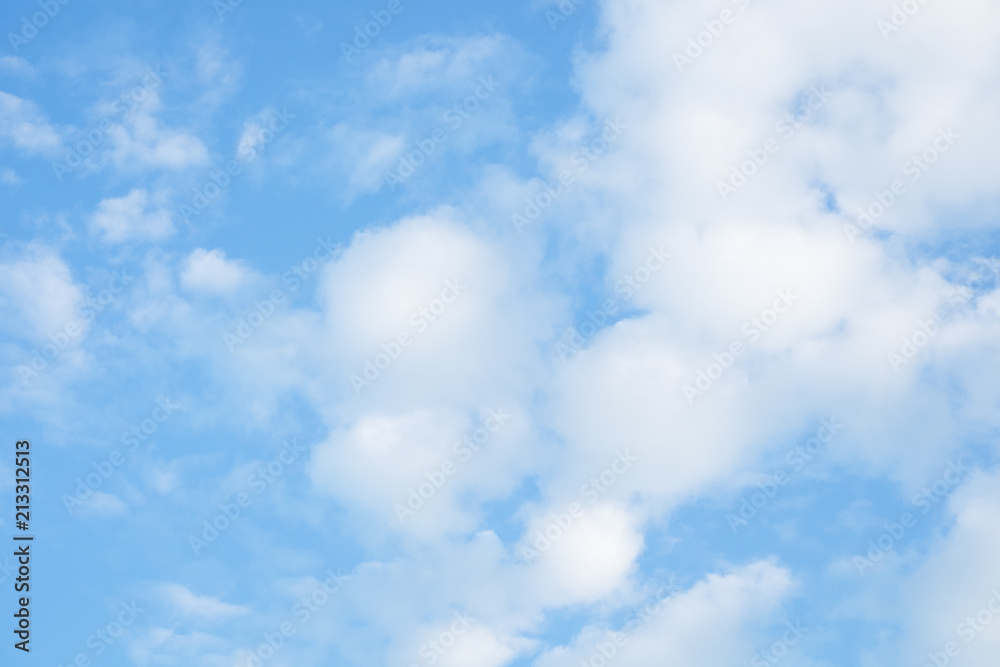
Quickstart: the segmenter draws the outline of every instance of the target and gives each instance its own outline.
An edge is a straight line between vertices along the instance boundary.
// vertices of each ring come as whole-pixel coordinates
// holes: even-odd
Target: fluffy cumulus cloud
[[[160,240],[173,234],[175,230],[170,210],[156,207],[155,196],[151,197],[144,189],[133,189],[130,193],[122,197],[103,199],[90,219],[91,230],[100,235],[107,243],[119,243],[130,241]]]
[[[0,265],[0,288],[5,309],[10,315],[9,319],[5,318],[5,328],[10,334],[39,338],[56,332],[77,319],[77,308],[84,300],[83,290],[74,280],[69,266],[55,249],[39,245],[33,245],[16,254],[8,253]]]
[[[624,625],[617,627],[588,626],[581,631],[570,645],[551,648],[536,661],[540,667],[567,667],[580,664],[607,664],[613,661],[644,666],[676,662],[708,664],[723,664],[746,661],[746,655],[753,655],[756,646],[767,641],[769,628],[779,626],[774,635],[780,642],[788,632],[783,622],[778,623],[781,602],[795,589],[788,571],[767,562],[758,562],[724,573],[710,575],[687,590],[672,595],[662,588],[631,610]],[[792,624],[797,632],[790,633],[791,645],[797,644],[808,629]]]
[[[137,169],[163,169],[175,171],[193,167],[203,167],[209,164],[209,153],[203,141],[189,131],[166,126],[158,116],[162,110],[159,88],[159,75],[155,80],[143,80],[138,89],[145,93],[138,102],[132,100],[127,103],[128,113],[115,115],[117,121],[109,131],[109,141],[101,156],[101,163],[114,165],[118,170]]]
[[[63,51],[0,61],[19,83],[0,96],[0,139],[13,150],[0,175],[4,197],[30,196],[42,171],[54,192],[13,208],[0,251],[3,356],[15,365],[90,307],[73,367],[31,394],[7,385],[10,406],[35,405],[17,426],[63,447],[58,483],[81,502],[58,528],[81,547],[81,564],[128,563],[104,580],[112,594],[149,607],[109,649],[137,664],[541,667],[751,664],[986,666],[1000,646],[996,369],[1000,358],[1000,269],[996,243],[1000,9],[989,0],[840,2],[603,0],[505,6],[488,16],[469,6],[441,15],[412,3],[281,9],[229,4],[191,42],[163,44],[164,73],[109,129],[76,178],[53,180],[47,162],[92,117],[58,110],[39,82],[47,72],[76,82],[96,76],[90,65],[68,66]],[[87,296],[106,273],[137,276],[110,306]],[[186,406],[148,431],[152,406],[168,397]],[[87,99],[88,110],[120,96],[104,82]],[[116,61],[96,77],[120,81],[131,71]],[[66,592],[75,610],[89,611],[82,586]],[[289,38],[280,26],[314,26]]]
[[[210,251],[198,247],[185,259],[180,276],[180,280],[183,287],[192,291],[202,291],[210,293],[225,294],[241,287],[250,279],[250,272],[239,261],[226,259],[225,252],[217,249]]]
[[[622,508],[606,504],[592,507],[584,514],[571,505],[561,512],[554,512],[529,524],[525,543],[520,552],[526,560],[537,561],[530,578],[539,591],[544,591],[554,604],[567,604],[596,601],[628,587],[636,558],[642,550],[643,542],[636,525],[636,519]]]
[[[1000,583],[993,564],[1000,550],[997,528],[998,495],[996,474],[976,473],[950,499],[947,511],[952,525],[948,536],[938,543],[914,572],[902,575],[906,603],[907,655],[916,664],[945,662],[973,667],[989,664],[1000,646]]]

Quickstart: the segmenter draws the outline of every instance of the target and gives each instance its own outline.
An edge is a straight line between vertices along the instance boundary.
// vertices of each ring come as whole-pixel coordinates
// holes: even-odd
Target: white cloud
[[[153,168],[181,169],[193,166],[203,166],[209,163],[208,151],[199,138],[182,131],[163,129],[153,117],[144,111],[139,111],[124,124],[112,130],[111,135],[113,148],[110,156],[122,170],[134,163]]]
[[[83,291],[74,281],[67,265],[54,249],[32,244],[26,248],[20,258],[8,258],[0,261],[0,300],[11,317],[5,318],[4,326],[11,334],[16,323],[18,333],[40,337],[62,332],[69,323],[76,322],[83,331],[87,326],[77,314],[77,306],[83,302]]]
[[[163,207],[160,195],[150,197],[146,190],[136,188],[124,197],[103,199],[89,219],[92,233],[100,234],[106,243],[122,243],[128,241],[158,241],[170,236],[175,232],[170,211]]]
[[[520,46],[505,36],[497,34],[464,38],[423,36],[401,47],[386,47],[368,68],[358,74],[360,91],[351,99],[354,104],[335,116],[340,119],[331,127],[318,128],[314,136],[301,139],[296,145],[297,160],[314,162],[319,176],[329,182],[348,203],[358,196],[389,187],[395,191],[409,187],[411,176],[434,174],[435,178],[450,179],[439,165],[490,144],[517,140],[519,132],[514,123],[510,95],[515,83],[527,77],[528,61]]]
[[[224,251],[217,249],[209,251],[202,248],[197,248],[185,259],[180,277],[181,284],[185,289],[216,294],[228,294],[245,285],[251,276],[251,272],[242,261],[228,260]]]
[[[430,90],[443,88],[449,91],[461,91],[486,73],[500,74],[497,70],[510,71],[522,57],[518,45],[500,34],[466,38],[445,38],[437,36],[427,36],[408,46],[407,50],[390,50],[366,73],[368,89],[379,98],[395,99],[400,97],[426,93]]]
[[[578,635],[570,646],[550,649],[535,662],[540,667],[576,667],[582,661],[586,663],[604,647],[605,652],[615,651],[613,662],[641,667],[669,664],[693,664],[715,667],[748,663],[758,641],[770,645],[777,637],[769,637],[763,629],[775,622],[785,621],[777,614],[780,605],[795,588],[789,572],[769,562],[757,562],[721,575],[711,574],[689,590],[666,599],[633,634],[624,635],[625,639],[615,646],[610,633],[621,628],[587,627]]]
[[[211,596],[199,596],[185,587],[175,583],[165,583],[160,585],[158,589],[160,594],[169,605],[179,614],[203,620],[212,621],[226,619],[246,614],[250,611],[248,607],[230,604]]]
[[[525,640],[499,636],[489,628],[477,625],[470,628],[441,656],[439,664],[443,667],[504,667],[530,643]],[[442,631],[449,630],[450,626],[441,627]]]
[[[900,647],[885,646],[886,654],[903,655],[912,663],[929,662],[929,653],[944,654],[955,667],[987,667],[994,664],[1000,648],[1000,575],[996,567],[1000,554],[1000,473],[975,473],[948,501],[948,515],[954,522],[950,531],[935,544],[926,558],[912,574],[894,579],[899,588],[898,607],[893,610],[909,619]],[[897,549],[907,550],[914,537],[909,532],[900,539]],[[957,656],[947,655],[946,650],[950,642],[957,648]],[[928,517],[916,508],[917,521],[924,522]],[[893,576],[883,571],[872,571],[871,576]]]
[[[482,519],[478,504],[487,498],[502,498],[516,485],[519,472],[536,464],[530,449],[530,428],[523,410],[509,404],[486,408],[471,417],[453,409],[422,409],[398,415],[363,413],[343,429],[335,429],[327,440],[314,448],[309,473],[317,489],[338,499],[374,531],[398,532],[422,541],[432,541],[446,534],[461,534],[474,529]],[[486,421],[495,431],[479,430],[480,444],[469,440]],[[492,413],[504,423],[488,421]]]
[[[604,503],[586,507],[581,517],[576,518],[563,507],[554,508],[535,519],[530,525],[523,538],[526,544],[534,548],[540,538],[547,541],[554,536],[549,547],[541,553],[529,576],[534,588],[542,592],[551,604],[563,605],[593,602],[610,597],[614,593],[627,589],[630,575],[634,572],[637,558],[644,546],[641,532],[635,516],[625,508]]]
[[[370,130],[360,127],[354,127],[346,123],[339,123],[326,133],[330,146],[330,154],[325,160],[332,170],[345,174],[350,187],[346,194],[348,200],[358,194],[378,191],[383,186],[386,172],[393,167],[396,160],[406,145],[405,137],[376,130]]]
[[[117,516],[124,514],[128,511],[126,504],[118,497],[112,494],[97,490],[83,503],[77,512],[82,516],[96,516],[100,517]]]
[[[120,123],[113,126],[108,133],[107,147],[101,155],[91,159],[97,169],[111,162],[118,170],[153,169],[182,170],[191,167],[203,167],[210,163],[208,151],[201,139],[183,129],[164,126],[157,116],[163,107],[159,87],[147,87],[145,96]]]
[[[314,482],[322,489],[338,496],[351,505],[361,504],[383,518],[384,523],[391,525],[397,521],[392,505],[405,499],[407,487],[427,481],[414,479],[411,470],[436,470],[451,454],[451,443],[459,439],[466,424],[456,415],[433,415],[427,411],[417,411],[412,413],[393,417],[373,414],[361,416],[346,433],[338,434],[315,449],[310,471]]]
[[[17,172],[10,168],[0,168],[0,183],[7,185],[20,185],[23,181],[17,173]]]
[[[200,631],[193,631],[189,633],[179,632],[172,628],[153,626],[129,641],[128,652],[130,659],[140,666],[151,665],[183,666],[195,664],[213,664],[209,661],[222,656],[217,655],[226,647],[227,642],[216,636]],[[216,660],[215,665],[221,664]]]
[[[227,50],[214,41],[209,41],[200,45],[196,55],[194,74],[198,82],[202,85],[204,92],[198,102],[200,108],[217,109],[236,89],[242,76],[243,67],[239,61],[232,58]]]
[[[234,158],[242,162],[245,169],[261,154],[265,152],[275,152],[276,148],[268,148],[269,145],[277,141],[280,135],[285,132],[297,116],[284,106],[281,110],[273,108],[266,108],[244,120],[243,129],[237,141]]]
[[[27,77],[31,77],[35,75],[34,67],[25,59],[19,56],[2,56],[0,59],[0,69],[15,76]]]
[[[520,276],[512,276],[510,262],[493,246],[451,220],[447,210],[434,215],[406,220],[388,229],[360,233],[337,261],[326,267],[319,290],[328,333],[340,343],[330,356],[336,355],[350,374],[362,373],[366,361],[382,350],[380,346],[408,332],[415,342],[363,396],[385,392],[389,386],[404,383],[408,392],[426,392],[412,384],[431,367],[443,383],[471,384],[474,377],[485,379],[489,369],[507,354],[522,356],[529,352],[533,329],[527,313],[538,304],[538,297],[521,294]],[[494,393],[480,383],[474,394]]]
[[[314,278],[319,309],[299,308],[280,309],[227,360],[227,371],[242,377],[240,389],[270,402],[282,391],[309,383],[316,409],[333,423],[353,423],[364,414],[402,415],[418,409],[443,407],[471,415],[496,407],[515,409],[539,367],[534,348],[549,324],[541,312],[548,307],[545,295],[527,290],[531,270],[519,271],[523,262],[506,259],[500,250],[454,220],[454,213],[443,209],[427,216],[405,220],[391,227],[360,232],[337,259],[326,263]],[[387,345],[395,358],[374,378],[370,366]],[[508,459],[517,468],[530,464],[533,454],[520,461],[513,452]],[[394,345],[406,346],[397,355]],[[438,380],[427,384],[430,375]]]
[[[58,134],[45,118],[36,105],[31,102],[11,94],[0,91],[0,137],[30,155],[37,154],[49,154],[59,147],[60,139]]]

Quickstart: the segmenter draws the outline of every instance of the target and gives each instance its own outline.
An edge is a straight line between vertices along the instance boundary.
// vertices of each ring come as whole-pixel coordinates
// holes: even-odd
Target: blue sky
[[[31,654],[3,646],[3,664],[71,665],[597,667],[608,665],[993,666],[1000,648],[1000,472],[998,468],[1000,295],[997,289],[998,10],[985,0],[951,2],[548,0],[491,6],[412,0],[359,3],[95,3],[47,1],[4,5],[0,82],[0,344],[0,417],[7,440],[33,443]],[[0,533],[13,535],[14,467],[0,462]],[[3,609],[14,606],[13,557],[0,558]]]

